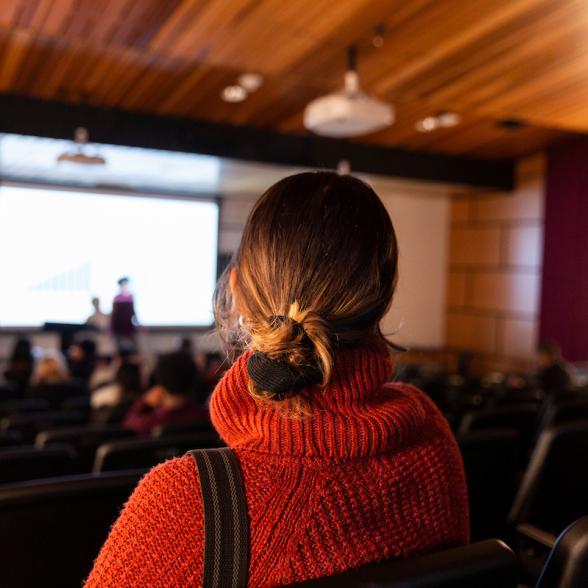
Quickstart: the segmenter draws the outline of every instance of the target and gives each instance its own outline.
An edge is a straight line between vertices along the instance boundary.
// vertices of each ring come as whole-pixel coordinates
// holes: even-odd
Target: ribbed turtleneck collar
[[[366,457],[400,449],[408,444],[421,430],[426,417],[420,403],[414,401],[406,391],[393,386],[385,386],[392,376],[392,363],[388,350],[383,344],[375,343],[367,346],[336,352],[334,359],[334,369],[331,383],[324,389],[317,388],[313,395],[313,409],[310,417],[292,418],[285,416],[270,402],[258,402],[247,391],[248,378],[246,366],[250,353],[243,354],[229,370],[214,391],[211,402],[211,416],[216,429],[230,447],[286,456],[324,458],[343,460]]]

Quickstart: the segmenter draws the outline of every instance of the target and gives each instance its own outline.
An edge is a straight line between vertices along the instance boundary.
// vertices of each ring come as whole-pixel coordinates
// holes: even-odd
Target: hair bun
[[[258,389],[273,393],[276,400],[282,400],[294,395],[300,390],[318,384],[322,381],[322,374],[318,367],[308,365],[292,366],[287,361],[271,359],[266,353],[256,352],[247,360],[247,369],[249,377]]]

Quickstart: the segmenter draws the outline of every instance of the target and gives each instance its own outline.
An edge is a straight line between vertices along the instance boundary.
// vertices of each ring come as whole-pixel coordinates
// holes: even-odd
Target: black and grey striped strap
[[[244,487],[239,464],[233,452],[228,448],[194,450],[189,452],[197,465],[203,501],[205,530],[203,588],[246,588],[249,562],[249,525]]]

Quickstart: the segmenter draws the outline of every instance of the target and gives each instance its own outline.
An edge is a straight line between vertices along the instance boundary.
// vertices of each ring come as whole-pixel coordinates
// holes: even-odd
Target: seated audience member
[[[34,368],[34,360],[30,341],[26,338],[19,338],[14,345],[7,367],[4,373],[4,377],[7,382],[15,386],[17,393],[22,394],[26,391]]]
[[[354,177],[322,172],[300,174],[283,179],[265,192],[249,216],[236,257],[219,282],[216,301],[216,325],[226,341],[235,342],[237,359],[217,386],[211,400],[211,416],[216,429],[235,454],[244,480],[251,537],[248,585],[269,587],[286,585],[391,558],[403,558],[465,544],[469,534],[467,493],[461,455],[446,421],[428,397],[413,386],[391,381],[394,369],[389,346],[378,325],[391,305],[396,283],[398,252],[394,228],[385,207],[371,188]],[[143,479],[123,509],[87,580],[87,588],[126,586],[202,586],[205,546],[203,508],[198,472],[191,455],[159,464]]]
[[[69,385],[70,379],[70,375],[66,363],[61,354],[53,353],[42,357],[37,363],[31,381],[31,387],[29,393],[31,397],[40,398],[48,400],[52,408],[59,408],[64,400],[79,393],[79,388]]]
[[[97,356],[95,363],[94,369],[88,381],[87,386],[88,390],[91,392],[103,386],[111,384],[115,381],[117,371],[121,364],[120,360],[107,355]]]
[[[131,363],[122,363],[118,368],[113,382],[109,384],[103,385],[94,390],[91,395],[91,407],[94,409],[105,407],[112,407],[127,403],[137,398],[140,394],[142,390],[140,368],[137,364]]]
[[[35,387],[42,385],[54,385],[68,383],[70,376],[66,364],[62,357],[56,353],[45,356],[38,361],[35,367],[31,382],[32,386]]]
[[[123,425],[142,435],[149,435],[156,426],[171,423],[201,421],[205,423],[209,421],[208,410],[205,405],[195,401],[194,396],[196,392],[198,383],[198,375],[196,367],[192,359],[184,353],[176,352],[160,356],[154,374],[154,385],[141,397],[137,399],[130,409],[124,421]]]
[[[555,343],[551,341],[542,341],[538,347],[537,360],[538,369],[535,375],[536,384],[542,389],[547,396],[553,396],[571,389],[573,381],[571,369],[563,360],[560,347]]]
[[[71,346],[68,350],[69,367],[72,377],[85,384],[87,383],[94,369],[96,360],[96,343],[91,340],[84,340]]]
[[[186,337],[182,337],[179,341],[177,347],[177,351],[184,353],[192,358],[194,355],[194,351],[193,342],[191,338]]]

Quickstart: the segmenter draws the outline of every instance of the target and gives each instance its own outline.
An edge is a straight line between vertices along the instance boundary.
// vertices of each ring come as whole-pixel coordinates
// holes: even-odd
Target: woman
[[[65,361],[59,353],[49,353],[40,359],[36,364],[31,381],[33,391],[43,386],[52,386],[64,384],[68,382],[70,377]]]
[[[34,398],[41,398],[47,400],[52,409],[59,409],[65,400],[80,393],[79,387],[70,384],[70,374],[63,356],[57,352],[50,352],[40,359],[36,364],[31,381],[31,387],[29,391],[29,395]]]
[[[237,456],[244,480],[251,531],[249,586],[277,586],[335,573],[370,562],[407,557],[468,542],[467,494],[459,451],[445,420],[428,398],[412,386],[390,383],[393,369],[390,353],[378,325],[391,303],[397,279],[397,243],[391,220],[378,197],[366,184],[354,178],[321,172],[295,175],[278,182],[262,196],[249,217],[236,258],[219,283],[216,300],[217,327],[239,357],[214,390],[210,413],[216,429]],[[201,491],[192,458],[188,456],[161,464],[144,478],[123,510],[97,560],[86,586],[198,586],[202,582],[204,533]]]

